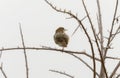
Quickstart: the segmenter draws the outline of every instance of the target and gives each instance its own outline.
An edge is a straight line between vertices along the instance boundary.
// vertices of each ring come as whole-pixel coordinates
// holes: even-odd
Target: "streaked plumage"
[[[59,27],[56,31],[54,35],[54,40],[56,44],[64,48],[65,47],[67,47],[69,39],[68,35],[65,33],[65,29],[63,27]]]

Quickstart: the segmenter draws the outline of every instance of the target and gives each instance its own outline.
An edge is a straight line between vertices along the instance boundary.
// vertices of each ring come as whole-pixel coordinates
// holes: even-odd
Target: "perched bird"
[[[64,32],[67,30],[62,27],[58,27],[60,28],[56,29],[54,36],[54,40],[56,44],[62,47],[63,47],[63,51],[65,46],[66,47],[67,47],[69,39],[68,35]]]

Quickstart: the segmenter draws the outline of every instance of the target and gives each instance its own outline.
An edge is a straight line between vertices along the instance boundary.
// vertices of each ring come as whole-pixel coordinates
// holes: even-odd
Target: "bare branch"
[[[0,60],[2,56],[2,50],[0,53]]]
[[[74,52],[76,54],[82,54],[89,57],[89,58],[93,59],[93,57],[85,52],[79,52],[75,51],[65,50],[64,51],[60,49],[53,48],[45,46],[40,47],[42,48],[32,47],[24,47],[26,48],[25,49],[32,50],[53,50],[51,52],[55,51],[56,52],[60,51],[61,53],[65,52],[66,53],[73,56],[84,63],[85,65],[93,71],[94,71],[90,66],[79,57],[75,55],[74,56]],[[20,47],[16,47],[18,48],[8,48],[0,49],[0,51],[4,51],[13,50],[20,50],[24,49],[25,48]],[[95,59],[95,60],[100,61],[100,59],[96,58]],[[96,71],[97,76],[99,76],[99,75]]]
[[[120,15],[115,18],[117,24],[119,21],[119,19]]]
[[[102,65],[106,76],[106,78],[108,78],[108,77],[106,69],[103,58],[99,45],[97,39],[95,30],[90,17],[88,11],[84,2],[84,0],[82,0],[83,5],[88,18],[91,25],[92,30],[95,40],[99,53],[100,54],[101,62]],[[95,78],[95,72],[94,74],[94,78]],[[95,66],[94,65],[94,67],[95,67]]]
[[[94,69],[90,66],[83,60],[79,57],[74,54],[72,54],[68,53],[73,56],[85,64],[90,70],[94,72]],[[99,75],[96,71],[95,73],[99,78]]]
[[[93,46],[92,42],[89,35],[81,21],[80,19],[79,21],[79,18],[75,16],[75,15],[68,11],[69,12],[65,11],[64,11],[57,9],[50,3],[46,0],[45,0],[47,4],[49,4],[52,8],[58,12],[64,13],[69,15],[78,21],[78,22],[82,27],[87,37],[90,44],[92,54],[93,58],[93,64],[94,70],[94,74],[95,76],[96,69],[95,58]]]
[[[85,52],[79,52],[75,51],[65,50],[64,51],[60,49],[53,48],[45,46],[40,47],[42,48],[32,47],[24,47],[26,48],[25,49],[32,50],[53,50],[50,52],[55,52],[53,51],[58,52],[59,50],[62,54],[64,52],[75,57],[76,58],[81,61],[89,68],[93,71],[94,71],[90,66],[79,57],[75,55],[74,56],[74,52],[76,54],[82,54],[89,57],[89,58],[93,59],[93,57]],[[0,51],[4,51],[13,50],[22,50],[25,48],[20,47],[16,47],[18,48],[8,48],[0,49]],[[100,61],[100,59],[96,58],[94,58],[98,61]],[[99,76],[99,74],[97,72],[96,74]]]
[[[120,24],[119,26],[114,34],[112,34],[110,41],[111,43],[112,41],[115,37],[116,35],[120,33]]]
[[[119,62],[116,66],[109,78],[112,78],[120,66],[120,60]]]
[[[80,26],[79,24],[72,34],[72,36],[73,36]]]
[[[98,13],[98,21],[99,19],[98,26],[101,27],[102,27],[102,17],[100,5],[99,0],[97,0]],[[101,29],[101,28],[100,27],[100,29]]]
[[[105,41],[103,39],[105,38],[103,37],[102,14],[101,13],[100,3],[99,3],[99,0],[96,0],[97,1],[97,7],[98,7],[98,17],[97,18],[98,18],[98,27],[99,27],[100,38],[98,37],[99,38],[98,40],[99,40],[100,43],[100,46],[101,46],[101,52],[100,52],[100,57],[102,53],[102,58],[103,58],[103,54],[104,54],[104,47],[103,47],[103,42]],[[103,66],[103,64],[101,65],[101,70],[100,70],[100,78],[104,78],[106,74],[106,76],[109,77],[107,76],[107,71],[106,72],[105,65]],[[101,60],[101,63],[103,63],[104,62],[104,59]],[[102,61],[103,60],[103,62]]]
[[[114,57],[106,56],[106,60],[107,59],[119,60],[120,62],[120,58]]]
[[[102,55],[103,53],[103,30],[102,21],[102,17],[100,5],[99,0],[97,0],[98,12],[98,24],[99,28],[100,38],[101,50]]]
[[[116,17],[117,20],[120,16],[120,15]]]
[[[50,69],[49,71],[61,74],[71,78],[74,78],[74,76],[72,76],[69,74],[68,73],[55,70]]]
[[[99,37],[99,33],[95,35],[97,36],[96,37],[99,43],[101,42]]]
[[[119,76],[118,74],[116,78],[119,78],[120,77],[120,73]]]
[[[7,76],[3,69],[3,64],[1,62],[1,66],[0,69],[4,77],[7,78]]]
[[[116,3],[115,10],[112,22],[112,24],[110,32],[108,39],[107,46],[106,47],[110,45],[111,41],[112,33],[113,33],[114,25],[115,20],[118,7],[119,0],[116,0]],[[106,55],[109,48],[106,48],[105,50],[104,59]]]
[[[23,48],[24,52],[25,61],[26,73],[26,77],[29,78],[29,72],[28,63],[26,51],[24,40],[22,31],[21,24],[19,22],[20,33],[22,41]]]
[[[77,54],[81,54],[86,56],[92,59],[93,59],[93,56],[92,56],[88,54],[84,51],[79,52],[77,51],[64,50],[64,52],[62,49],[58,49],[45,46],[41,46],[43,47],[38,48],[40,47],[24,47],[26,48],[25,49],[32,50],[51,50],[52,53],[53,51],[57,52],[55,51],[59,52],[57,51],[64,53],[62,52],[66,53]],[[17,47],[15,48],[8,48],[0,49],[0,51],[4,51],[13,50],[22,50],[25,48],[22,47]],[[95,60],[100,61],[100,59],[96,58],[95,59]]]
[[[72,34],[72,36],[73,36],[80,26],[80,23],[76,28]],[[82,20],[81,18],[81,22],[87,17],[86,15]]]

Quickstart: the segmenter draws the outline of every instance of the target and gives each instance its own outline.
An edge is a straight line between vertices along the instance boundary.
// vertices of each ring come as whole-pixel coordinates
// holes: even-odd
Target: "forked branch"
[[[84,32],[87,37],[90,44],[92,54],[93,58],[93,66],[94,70],[93,75],[94,73],[94,78],[95,78],[96,73],[96,69],[95,58],[94,50],[92,41],[86,29],[85,28],[85,27],[82,23],[80,19],[75,15],[70,12],[72,11],[68,11],[64,10],[63,11],[60,9],[58,9],[51,4],[51,3],[46,0],[44,1],[51,6],[55,11],[69,15],[73,18],[79,23],[82,28]]]
[[[106,55],[109,48],[106,48],[109,47],[109,46],[111,42],[111,37],[113,41],[113,38],[114,40],[115,34],[114,37],[112,37],[113,35],[114,24],[115,22],[117,12],[119,0],[116,0],[116,4],[114,14],[111,27],[110,32],[107,43],[105,51],[104,57],[104,59]],[[119,27],[119,29],[120,29],[120,28]]]

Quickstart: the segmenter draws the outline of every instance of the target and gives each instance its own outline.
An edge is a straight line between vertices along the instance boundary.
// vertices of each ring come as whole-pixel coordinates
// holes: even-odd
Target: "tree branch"
[[[62,52],[66,53],[77,54],[81,54],[86,56],[92,59],[93,59],[93,56],[90,55],[83,51],[80,52],[76,51],[65,50],[63,51],[62,49],[58,49],[45,46],[43,47],[38,48],[40,47],[24,47],[26,48],[25,49],[32,50],[51,50],[53,53],[53,51],[57,51],[58,53],[58,51],[64,53]],[[22,50],[25,48],[22,47],[18,47],[16,48],[6,48],[2,49],[4,48],[0,49],[0,51],[16,50]],[[95,59],[95,60],[100,61],[100,59],[96,58]]]
[[[120,77],[120,73],[119,76],[118,74],[116,78],[119,78]]]
[[[66,53],[77,54],[81,54],[86,56],[92,59],[94,58],[90,55],[83,51],[80,52],[78,51],[64,50],[64,51],[60,49],[49,47],[45,46],[47,47],[25,47],[25,48],[26,49],[31,50],[51,50],[51,52],[55,51],[59,52],[57,51],[64,53],[62,52]],[[4,48],[0,49],[0,51],[16,50],[22,50],[23,49],[25,49],[23,48],[21,47],[18,47],[14,48],[6,48],[2,49]],[[120,60],[120,58],[114,57],[106,56],[107,59],[113,59]],[[95,58],[96,61],[100,61],[100,59],[99,58]]]
[[[99,42],[100,40],[101,51],[102,57],[102,59],[104,55],[104,51],[103,42],[104,42],[103,37],[104,39],[103,34],[103,30],[102,21],[102,17],[100,5],[99,0],[97,0],[98,14],[98,24],[100,36],[99,40],[100,38]],[[100,76],[100,78],[104,78],[105,76],[106,74],[107,76],[107,72],[103,70],[105,70],[106,69],[102,66],[104,65],[101,65]],[[104,59],[103,60],[105,63]]]
[[[108,77],[105,65],[101,51],[98,43],[95,30],[90,17],[88,11],[84,2],[84,0],[82,0],[83,5],[88,18],[91,25],[92,30],[95,40],[99,53],[100,54],[101,62],[102,65],[106,76],[106,78],[108,78]],[[95,78],[95,72],[94,74],[94,78]],[[101,23],[102,23],[102,22],[101,21]]]
[[[28,63],[26,51],[24,40],[22,32],[21,24],[19,22],[20,33],[22,42],[24,53],[25,61],[26,73],[26,78],[29,78],[29,72]]]
[[[119,26],[114,34],[112,34],[110,41],[111,42],[112,42],[116,35],[120,33],[120,24]]]
[[[114,14],[112,22],[112,24],[110,32],[108,39],[107,46],[105,47],[109,47],[109,46],[111,42],[111,39],[114,27],[114,24],[115,20],[118,7],[119,0],[117,0],[116,3],[115,11]],[[106,55],[109,48],[106,48],[105,50],[104,59]]]
[[[90,44],[91,49],[93,58],[93,65],[94,71],[93,75],[94,73],[94,78],[95,78],[95,76],[96,72],[95,74],[96,70],[95,57],[93,45],[90,37],[84,26],[81,21],[80,19],[79,21],[79,18],[70,12],[65,11],[67,10],[62,11],[61,9],[58,9],[55,7],[50,3],[46,0],[44,1],[49,5],[55,10],[58,12],[59,12],[70,15],[72,17],[76,20],[77,20],[79,24],[80,24],[86,35]]]
[[[94,69],[90,66],[83,60],[79,57],[74,54],[68,53],[73,56],[82,62],[93,72],[94,72]],[[95,74],[99,77],[100,77],[98,73],[96,71]]]
[[[74,78],[74,76],[72,76],[69,74],[68,73],[55,70],[50,69],[49,71],[61,74],[71,78]]]
[[[80,26],[80,23],[76,28],[72,34],[72,36],[73,36]],[[82,20],[81,18],[81,22],[87,17],[86,15]]]
[[[116,66],[109,78],[112,78],[116,72],[117,70],[120,66],[120,60],[119,62]]]
[[[114,57],[106,56],[106,60],[107,59],[119,60],[120,62],[120,58]]]
[[[99,0],[97,0],[98,12],[98,22],[99,20],[98,24],[99,28],[100,38],[101,49],[102,55],[103,53],[103,48],[104,50],[103,45],[103,32],[102,21],[102,17],[100,5]]]
[[[65,50],[64,51],[60,49],[53,48],[45,46],[40,47],[42,48],[34,47],[24,47],[26,48],[25,49],[32,50],[51,50],[51,52],[55,52],[53,51],[58,52],[64,53],[63,52],[73,56],[85,64],[90,70],[95,71],[91,68],[93,67],[91,67],[84,61],[79,57],[74,54],[81,54],[86,56],[92,59],[93,59],[93,57],[85,52],[79,52],[75,51]],[[18,47],[16,48],[4,48],[0,49],[0,51],[4,51],[3,52],[5,51],[12,50],[22,50],[25,48],[22,47]],[[100,59],[96,58],[95,59],[95,60],[100,62]],[[99,75],[96,71],[97,76],[99,76]]]
[[[7,78],[7,76],[3,69],[3,64],[1,62],[1,66],[0,69],[4,77]]]
[[[2,51],[0,51],[0,60],[2,56]]]

